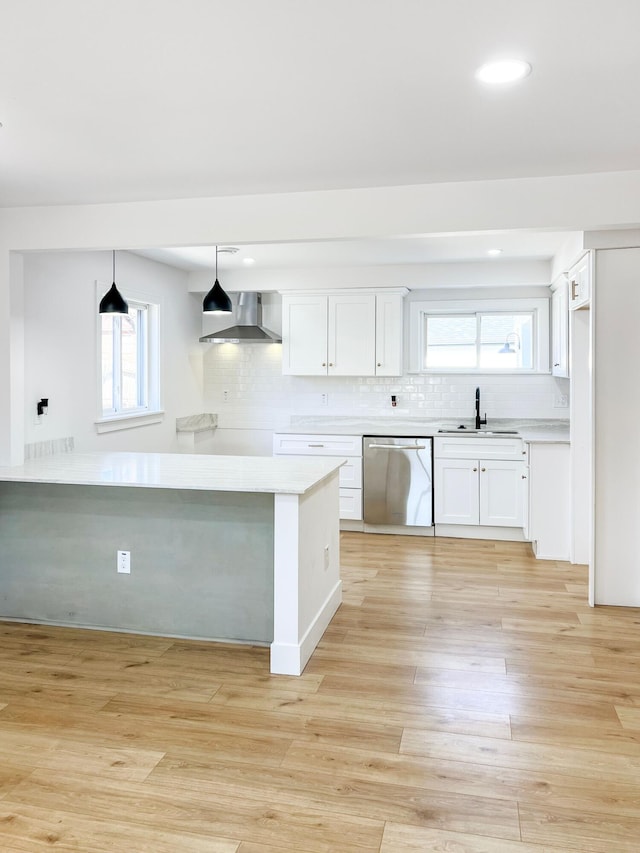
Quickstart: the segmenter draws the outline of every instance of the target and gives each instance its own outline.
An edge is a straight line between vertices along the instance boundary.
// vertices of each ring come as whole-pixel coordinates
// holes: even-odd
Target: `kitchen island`
[[[211,640],[271,644],[271,673],[299,675],[340,603],[338,493],[339,459],[294,459],[146,453],[71,453],[35,459],[20,466],[0,468],[0,619],[77,626]],[[130,573],[117,572],[117,551],[130,551]]]

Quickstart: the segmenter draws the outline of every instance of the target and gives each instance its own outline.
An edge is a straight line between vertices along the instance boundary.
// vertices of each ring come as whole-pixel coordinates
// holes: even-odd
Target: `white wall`
[[[595,532],[594,570],[596,604],[640,606],[640,444],[636,435],[640,417],[640,396],[638,392],[638,365],[640,361],[640,248],[597,250],[594,312],[595,342],[593,357],[594,379]]]
[[[27,253],[24,258],[24,342],[25,445],[72,436],[77,450],[115,450],[170,451],[176,448],[175,418],[202,411],[202,350],[196,341],[200,331],[201,315],[198,300],[188,292],[186,273],[125,252],[117,254],[117,284],[124,295],[138,288],[161,304],[161,367],[162,401],[165,415],[162,423],[98,435],[94,426],[97,414],[96,279],[109,288],[112,278],[111,252]],[[42,397],[50,398],[49,414],[35,425],[36,403]]]

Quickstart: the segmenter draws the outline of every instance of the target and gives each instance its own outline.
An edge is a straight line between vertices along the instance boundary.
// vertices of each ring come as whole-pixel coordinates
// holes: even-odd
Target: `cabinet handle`
[[[333,367],[334,366],[332,362],[330,362],[329,365],[329,367]]]
[[[521,477],[523,480],[527,479],[526,475],[521,475]]]
[[[324,367],[328,366],[327,365],[326,362],[323,362],[322,365]]]
[[[377,363],[377,367],[381,367],[382,366],[381,363]]]
[[[570,282],[571,288],[571,297],[572,301],[576,299],[577,297],[577,291],[578,283],[575,279]]]
[[[426,445],[399,445],[377,444],[369,444],[368,448],[392,450],[402,451],[411,450],[416,450],[416,451],[428,449]]]
[[[473,472],[477,472],[478,470],[477,468],[473,468],[472,470]]]
[[[559,366],[559,363],[554,363],[553,367],[554,366],[555,367]]]
[[[522,453],[522,455],[526,455],[527,451],[525,450],[523,450]]]
[[[308,444],[308,447],[311,448],[322,448],[326,445],[319,443],[315,444]]]
[[[481,468],[481,472],[486,472],[486,468],[482,467],[484,468]]]

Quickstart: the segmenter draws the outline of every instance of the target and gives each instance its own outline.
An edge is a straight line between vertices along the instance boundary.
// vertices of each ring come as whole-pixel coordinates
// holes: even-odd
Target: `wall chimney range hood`
[[[199,342],[212,343],[282,343],[282,337],[262,326],[262,294],[258,292],[238,292],[237,301],[234,309],[236,325],[207,334],[199,338]]]

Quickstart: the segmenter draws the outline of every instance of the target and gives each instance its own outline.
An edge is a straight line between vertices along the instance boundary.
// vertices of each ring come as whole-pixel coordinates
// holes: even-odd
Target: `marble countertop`
[[[216,429],[218,421],[218,414],[208,413],[201,413],[176,419],[176,433],[198,433]]]
[[[292,417],[290,425],[275,430],[279,433],[297,434],[375,435],[432,437],[437,435],[440,429],[456,429],[462,423],[470,430],[474,425],[473,419],[440,420],[396,418],[391,416],[367,419],[347,417],[300,417]],[[564,420],[516,419],[490,419],[485,430],[515,430],[524,441],[530,443],[569,443],[569,422]]]
[[[0,481],[26,482],[175,489],[284,494],[304,494],[327,478],[343,464],[343,460],[323,457],[303,457],[229,456],[190,454],[115,452],[76,453],[72,452],[29,460],[20,466],[0,467]]]

